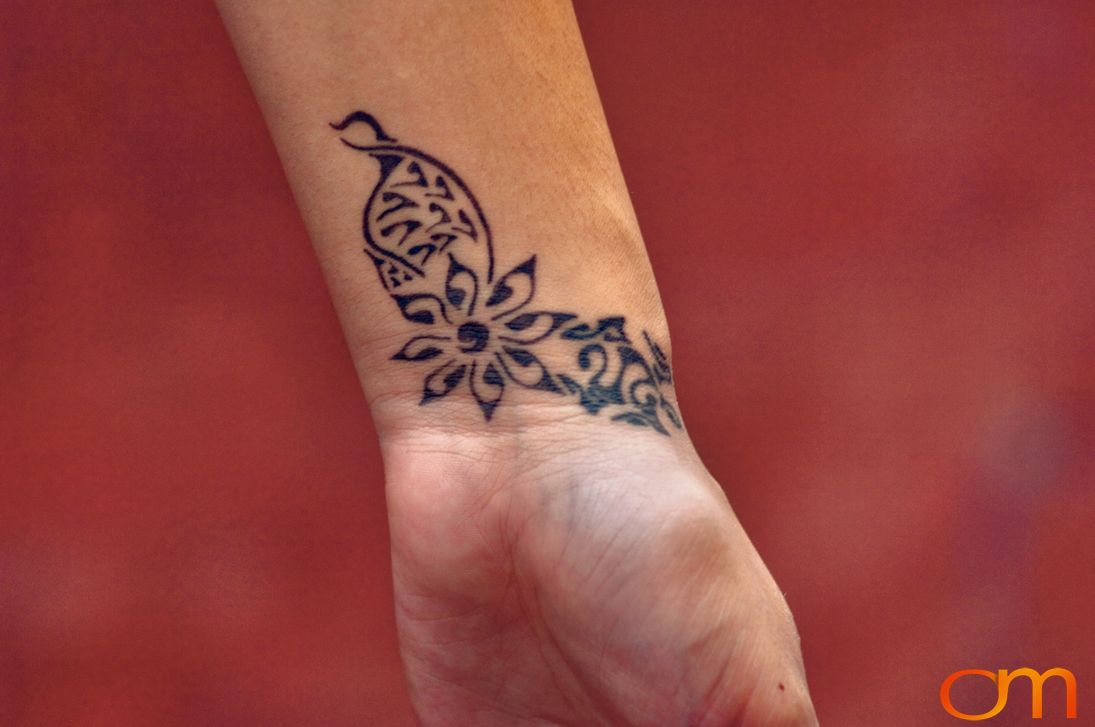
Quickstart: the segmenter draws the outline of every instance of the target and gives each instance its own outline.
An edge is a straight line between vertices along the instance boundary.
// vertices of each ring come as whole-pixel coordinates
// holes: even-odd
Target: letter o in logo
[[[953,673],[946,678],[940,688],[940,701],[944,709],[951,715],[957,718],[968,721],[979,721],[991,718],[1000,713],[1006,705],[1007,701],[1006,691],[1002,694],[1000,689],[997,674],[986,670],[978,669],[965,669]],[[950,692],[953,685],[960,678],[974,675],[984,677],[992,681],[997,687],[997,701],[994,707],[985,713],[974,715],[961,712],[954,707],[950,696]]]

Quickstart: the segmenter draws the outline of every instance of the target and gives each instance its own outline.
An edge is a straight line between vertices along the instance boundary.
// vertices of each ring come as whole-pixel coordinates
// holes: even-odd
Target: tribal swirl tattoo
[[[491,228],[478,202],[464,181],[444,163],[417,149],[398,144],[370,114],[358,110],[330,127],[340,132],[360,123],[370,128],[376,142],[362,145],[341,137],[342,143],[375,159],[381,175],[364,207],[363,231],[366,253],[374,261],[381,282],[405,318],[423,330],[405,343],[392,359],[426,366],[420,405],[428,405],[465,386],[487,422],[491,420],[510,384],[558,396],[572,396],[592,416],[606,409],[611,419],[669,434],[669,428],[683,428],[677,411],[666,395],[673,378],[665,353],[644,330],[642,336],[649,358],[628,337],[623,316],[602,317],[590,324],[571,312],[538,309],[534,306],[537,260],[535,254],[496,277]],[[573,370],[551,372],[532,349],[550,340],[566,342],[575,347]]]

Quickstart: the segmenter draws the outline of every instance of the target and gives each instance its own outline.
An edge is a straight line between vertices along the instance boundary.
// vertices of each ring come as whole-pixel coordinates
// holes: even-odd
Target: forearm
[[[499,386],[508,405],[570,400],[587,413],[670,431],[675,420],[666,367],[657,346],[668,352],[668,337],[653,278],[569,2],[269,2],[265,0],[220,0],[220,8],[264,113],[314,243],[368,398],[386,409],[378,423],[414,421],[418,404],[439,399],[460,366],[478,404],[461,413],[447,408],[445,418],[465,424],[503,421]],[[392,360],[408,340],[421,335],[450,336],[439,355],[420,359],[431,341],[420,341]],[[510,272],[511,299],[489,306]],[[535,282],[535,298],[515,312],[526,282]],[[452,358],[455,363],[428,382],[429,374]],[[534,281],[523,274],[534,255]],[[351,112],[365,110],[379,126]],[[425,188],[410,184],[421,171]],[[629,388],[648,374],[652,383]]]

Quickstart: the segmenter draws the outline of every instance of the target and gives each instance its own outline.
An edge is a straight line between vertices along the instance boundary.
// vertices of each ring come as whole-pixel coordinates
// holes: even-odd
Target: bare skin
[[[603,423],[552,423],[521,436],[500,435],[477,442],[468,456],[449,453],[460,445],[431,435],[414,436],[386,448],[398,625],[414,701],[424,724],[812,725],[794,626],[780,594],[713,481],[674,445],[656,446],[605,430]],[[543,454],[546,447],[566,451],[566,457]]]
[[[385,135],[358,123],[336,133],[328,125],[365,106],[404,142],[442,157],[474,191],[490,222],[500,273],[536,255],[536,301],[542,310],[568,310],[589,320],[624,315],[631,340],[644,331],[669,354],[668,332],[654,280],[598,101],[571,9],[566,3],[285,2],[221,0],[220,8],[265,115],[310,231],[379,432],[385,463],[400,644],[415,710],[424,725],[816,725],[805,681],[796,630],[779,590],[683,431],[658,414],[666,432],[612,420],[612,408],[583,407],[557,374],[551,391],[524,386],[508,370],[503,399],[486,407],[465,377],[432,399],[419,361],[393,360],[417,325],[393,303],[400,292],[363,250],[362,208],[383,178],[376,145]],[[554,338],[535,349],[546,369],[582,374],[575,341]],[[467,338],[461,353],[482,374],[489,359]],[[466,291],[439,303],[451,313],[467,303]],[[672,404],[672,385],[657,389]]]

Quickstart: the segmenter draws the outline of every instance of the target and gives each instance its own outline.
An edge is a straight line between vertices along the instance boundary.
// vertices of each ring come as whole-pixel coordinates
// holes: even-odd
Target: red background
[[[672,324],[681,403],[700,451],[727,492],[796,612],[819,715],[828,726],[957,724],[938,707],[937,685],[956,668],[1069,667],[1079,677],[1082,720],[1095,706],[1095,375],[1095,3],[1079,2],[580,2],[577,11]],[[393,627],[381,465],[371,424],[316,264],[257,109],[213,8],[205,3],[50,3],[7,0],[0,29],[0,198],[4,235],[0,259],[0,725],[406,725],[410,720]],[[1017,691],[999,724],[1029,724],[1029,696]],[[993,700],[972,688],[954,690],[957,705],[982,712]],[[1049,688],[1046,709],[1058,715],[1060,687]]]

